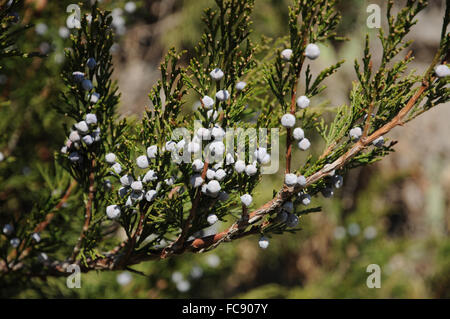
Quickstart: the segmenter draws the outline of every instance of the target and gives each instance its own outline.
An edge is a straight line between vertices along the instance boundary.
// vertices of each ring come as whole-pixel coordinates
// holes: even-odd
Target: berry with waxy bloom
[[[351,129],[349,133],[351,139],[355,141],[358,140],[359,140],[363,133],[361,128],[359,127],[355,127]]]
[[[297,184],[301,186],[302,187],[306,186],[307,180],[306,182],[306,177],[302,175],[301,175],[297,177]]]
[[[158,150],[157,145],[152,145],[147,148],[147,154],[148,158],[152,159],[156,158],[156,157]]]
[[[222,140],[225,135],[225,132],[221,127],[216,125],[216,126],[212,128],[211,133],[215,140]]]
[[[149,202],[153,201],[156,198],[157,192],[156,190],[149,190],[145,195],[146,200]]]
[[[8,236],[12,234],[14,232],[14,228],[13,225],[9,224],[5,224],[7,225],[4,225],[3,229],[3,233]]]
[[[442,64],[435,67],[435,71],[436,75],[440,78],[442,78],[446,77],[450,75],[450,68],[446,65]]]
[[[195,159],[192,164],[193,171],[195,172],[199,172],[203,170],[204,164],[200,159]]]
[[[286,223],[287,227],[288,227],[292,228],[297,226],[299,221],[299,219],[297,215],[293,214],[289,214]]]
[[[176,148],[176,143],[173,141],[169,141],[167,142],[166,142],[165,146],[165,150],[171,152],[175,150]]]
[[[229,153],[227,153],[226,156],[226,164],[231,165],[229,164],[234,164],[235,162],[235,160],[233,154]]]
[[[237,83],[235,87],[237,91],[241,91],[244,90],[245,86],[246,88],[247,83],[243,81],[241,81]]]
[[[120,181],[123,186],[130,186],[133,182],[134,180],[132,176],[127,174],[128,175],[125,175],[121,177],[120,176]]]
[[[281,58],[286,61],[292,60],[291,59],[293,52],[291,49],[284,49],[281,53]]]
[[[213,108],[214,103],[215,103],[213,99],[207,95],[204,95],[202,99],[202,103],[205,108],[205,109],[209,110]]]
[[[214,178],[219,181],[223,181],[224,180],[226,176],[226,172],[222,169],[218,169],[215,173],[215,174]]]
[[[107,217],[110,219],[115,219],[119,218],[121,214],[121,210],[119,206],[117,205],[109,205],[108,207],[107,205],[106,211]]]
[[[249,207],[251,204],[253,200],[252,196],[249,194],[245,194],[240,197],[242,204],[246,206],[247,207]]]
[[[18,247],[20,243],[20,239],[18,238],[14,238],[10,240],[11,247],[12,245],[15,249],[16,248]]]
[[[211,180],[214,179],[215,175],[215,171],[211,169],[207,169],[206,173],[206,177]]]
[[[267,154],[267,149],[263,147],[260,147],[256,149],[254,153],[254,157],[255,157],[257,161],[261,163],[265,158]]]
[[[241,173],[245,171],[246,166],[245,162],[241,160],[237,160],[239,161],[236,161],[235,165],[235,169],[237,173]]]
[[[3,161],[5,157],[3,153],[1,151],[0,154],[0,162],[2,162]]]
[[[283,204],[282,209],[283,209],[289,213],[292,213],[294,209],[294,205],[293,202],[289,201],[288,201]]]
[[[69,140],[73,142],[79,142],[81,138],[78,132],[79,131],[72,131],[69,135]]]
[[[88,145],[88,146],[93,144],[94,142],[94,138],[90,135],[85,135],[82,139],[83,142],[87,145]]]
[[[224,72],[219,68],[216,68],[210,72],[210,75],[213,80],[217,81],[221,80],[224,76]]]
[[[112,168],[112,169],[116,174],[120,174],[122,172],[122,168],[120,164],[121,163],[116,163],[114,164],[113,164],[111,168]]]
[[[207,111],[207,117],[210,121],[211,120],[215,121],[218,117],[219,113],[218,114],[217,110],[211,110]]]
[[[372,142],[372,144],[376,147],[380,148],[383,147],[384,143],[384,138],[385,137],[381,136],[379,137]]]
[[[202,140],[210,140],[211,136],[211,131],[209,129],[202,127],[198,129],[196,135]]]
[[[287,127],[285,128],[290,128],[294,127],[296,120],[295,116],[292,114],[288,113],[284,115],[283,115],[281,119],[281,122],[282,126]]]
[[[49,259],[48,255],[46,253],[40,252],[38,255],[38,261],[42,263],[46,263]]]
[[[149,165],[148,159],[146,155],[141,155],[136,159],[136,163],[139,168],[144,169],[148,167]]]
[[[69,154],[68,159],[72,162],[76,162],[80,161],[81,158],[78,152],[73,152]]]
[[[207,217],[207,222],[211,225],[215,224],[218,221],[218,217],[214,214],[209,214]]]
[[[214,180],[211,180],[207,185],[207,189],[210,194],[218,194],[221,189],[221,187],[218,181]]]
[[[286,211],[282,210],[277,216],[276,221],[279,223],[285,223],[287,221],[288,217],[288,213]]]
[[[293,185],[297,184],[297,176],[294,174],[293,174],[290,173],[285,175],[285,184],[288,186],[295,186]]]
[[[129,188],[127,187],[121,187],[120,189],[119,187],[118,193],[119,197],[123,198],[124,197],[128,194]]]
[[[94,88],[92,82],[88,79],[84,79],[81,83],[82,86],[84,90],[89,91],[90,91]]]
[[[219,141],[211,142],[209,148],[212,156],[223,156],[223,155],[225,151],[225,146],[223,142]]]
[[[157,180],[157,175],[154,170],[149,170],[144,176],[142,180],[143,183],[147,183],[151,181]]]
[[[82,134],[86,134],[89,130],[89,127],[86,121],[81,121],[77,123],[74,126],[77,131]]]
[[[257,169],[256,165],[252,164],[250,164],[245,167],[245,172],[248,176],[252,176],[256,174],[257,173]]]
[[[83,81],[84,77],[84,73],[77,71],[76,71],[72,73],[73,79],[74,77],[75,82],[78,82],[79,83]]]
[[[200,144],[193,142],[189,142],[191,143],[188,143],[187,151],[190,153],[195,153],[199,152],[201,147]]]
[[[298,127],[293,130],[293,136],[295,140],[302,140],[304,137],[304,132],[302,128],[301,128]]]
[[[299,149],[303,151],[305,151],[310,148],[311,144],[309,140],[310,139],[304,138],[298,143],[298,145]]]
[[[320,51],[319,47],[315,44],[308,44],[305,50],[305,56],[310,59],[313,60],[317,59],[320,55]]]
[[[37,232],[33,233],[31,236],[32,240],[33,240],[37,243],[39,243],[41,240],[40,234]]]
[[[301,194],[300,197],[301,203],[306,206],[308,206],[311,202],[311,196],[308,194]]]
[[[308,97],[306,96],[301,96],[297,98],[296,102],[297,106],[301,109],[305,109],[306,108],[310,105],[310,101]]]
[[[191,186],[195,188],[197,188],[201,186],[203,184],[204,180],[201,176],[200,174],[196,174],[192,176],[191,175],[190,182]]]
[[[91,57],[91,58],[88,59],[86,63],[87,67],[90,69],[94,69],[97,63],[96,63],[95,59]]]
[[[258,245],[259,243],[260,248],[264,249],[268,248],[269,244],[269,239],[267,237],[263,236],[259,239]]]
[[[226,90],[219,90],[216,94],[216,96],[215,94],[217,100],[221,101],[225,101],[229,99],[230,95],[228,91]]]
[[[130,187],[135,191],[140,191],[143,189],[143,185],[142,182],[138,180],[139,181],[135,181],[131,183]]]
[[[98,102],[100,98],[100,94],[93,92],[90,96],[90,103],[93,103],[94,104]]]
[[[114,164],[116,161],[116,155],[113,153],[109,153],[105,155],[105,161],[109,164]]]
[[[96,114],[92,113],[87,113],[89,114],[86,114],[85,118],[85,122],[89,125],[97,124],[97,119]]]

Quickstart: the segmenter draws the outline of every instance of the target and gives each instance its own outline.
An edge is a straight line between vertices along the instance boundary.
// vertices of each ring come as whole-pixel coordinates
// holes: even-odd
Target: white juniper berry
[[[112,164],[116,163],[116,155],[113,153],[107,153],[105,156],[105,160],[108,164]]]
[[[210,140],[211,138],[211,131],[209,129],[202,127],[198,129],[196,135],[202,140]]]
[[[440,78],[442,78],[446,77],[450,75],[450,69],[447,65],[443,64],[442,64],[435,67],[435,71],[436,75]]]
[[[243,173],[245,171],[246,167],[246,165],[244,161],[240,160],[238,160],[238,162],[237,160],[235,164],[234,168],[235,166],[235,171],[238,173]]]
[[[122,168],[120,164],[121,163],[116,163],[114,164],[113,164],[111,168],[112,168],[112,169],[116,174],[120,174],[122,172]]]
[[[304,130],[301,128],[298,127],[293,130],[293,136],[295,140],[301,140],[303,139],[305,135],[304,134]]]
[[[195,159],[192,163],[192,167],[194,172],[201,172],[203,170],[204,164],[200,159]]]
[[[311,202],[311,196],[308,194],[302,194],[300,195],[300,199],[301,203],[305,206],[308,206]]]
[[[143,185],[141,181],[139,180],[137,181],[135,181],[131,183],[130,187],[135,191],[141,191],[143,189]]]
[[[256,174],[257,173],[257,169],[256,165],[252,164],[250,164],[245,167],[245,172],[248,176],[252,176]]]
[[[120,187],[118,191],[118,193],[119,197],[123,198],[124,197],[128,194],[129,190],[129,188],[127,187]]]
[[[295,116],[292,114],[288,113],[284,115],[283,115],[281,119],[281,122],[282,126],[287,127],[285,128],[290,128],[294,127],[296,120]]]
[[[233,154],[229,153],[227,153],[226,156],[225,161],[227,165],[230,165],[235,163],[235,160]]]
[[[219,141],[215,141],[210,144],[209,149],[211,153],[212,156],[223,156],[223,155],[225,151],[225,146],[223,142]]]
[[[320,51],[319,47],[315,44],[308,44],[305,50],[305,56],[310,59],[313,60],[317,59],[320,55]]]
[[[284,180],[286,185],[289,186],[295,186],[293,185],[297,184],[297,176],[295,174],[289,173],[287,174],[285,174],[285,180]]]
[[[379,137],[372,142],[372,144],[376,147],[380,148],[383,147],[384,143],[384,138],[385,137],[381,136]]]
[[[210,180],[214,179],[215,177],[215,171],[211,169],[207,169],[206,174],[206,178]]]
[[[216,140],[222,140],[225,135],[225,132],[221,127],[216,125],[212,128],[211,133],[212,137]]]
[[[158,179],[156,172],[153,170],[149,170],[144,176],[142,180],[143,183],[147,183],[151,181],[154,181]]]
[[[152,145],[147,148],[147,154],[148,158],[152,159],[156,158],[156,156],[158,152],[158,150],[157,145]]]
[[[87,122],[83,120],[79,122],[74,125],[75,129],[81,134],[85,134],[89,132],[89,127]]]
[[[85,117],[85,121],[88,125],[92,125],[97,124],[97,118],[96,114],[92,113],[87,113]]]
[[[79,142],[81,138],[79,133],[77,132],[79,131],[72,131],[69,135],[69,140],[73,142]]]
[[[245,194],[240,197],[242,204],[246,206],[247,207],[249,207],[252,203],[253,199],[251,195],[249,194]]]
[[[217,100],[221,101],[225,101],[229,99],[230,95],[228,91],[226,90],[219,90],[216,94],[216,96],[215,94]]]
[[[142,169],[144,169],[148,167],[149,165],[148,159],[146,155],[142,155],[138,157],[137,156],[136,162],[137,166]]]
[[[306,177],[302,175],[299,175],[297,178],[297,184],[302,187],[306,186],[307,182]]]
[[[310,101],[308,97],[306,96],[301,96],[297,98],[296,102],[297,106],[301,109],[305,109],[306,108],[310,105]]]
[[[187,147],[187,151],[190,153],[195,153],[199,152],[201,147],[199,143],[193,142],[189,142]]]
[[[241,91],[244,90],[245,86],[246,88],[247,83],[243,81],[239,81],[235,86],[235,87],[237,91]]]
[[[215,121],[218,117],[219,114],[217,110],[209,110],[207,113],[207,118],[210,120]]]
[[[310,141],[308,140],[310,139],[304,138],[303,138],[298,144],[299,149],[303,151],[305,151],[309,149],[311,145]]]
[[[156,197],[157,195],[157,191],[155,190],[150,190],[146,192],[145,197],[148,202],[152,202]]]
[[[204,97],[203,95],[202,102],[203,106],[208,110],[209,110],[213,108],[214,104],[215,103],[213,99],[207,95],[205,95]]]
[[[0,162],[2,162],[3,161],[5,157],[3,153],[1,151],[0,154]]]
[[[88,146],[93,144],[94,142],[94,138],[90,135],[86,135],[84,136],[83,136],[82,140],[87,146],[88,144]]]
[[[93,92],[90,96],[90,103],[93,103],[94,104],[98,102],[100,98],[100,94],[99,94],[95,92]]]
[[[294,52],[290,49],[284,49],[281,53],[281,58],[286,61],[290,61],[293,53]]]
[[[32,240],[33,240],[37,243],[39,243],[41,241],[41,237],[39,233],[37,232],[33,233],[31,236]]]
[[[225,170],[221,169],[218,169],[215,173],[214,177],[218,182],[219,180],[219,182],[224,180],[227,174],[226,174]]]
[[[211,78],[215,81],[220,81],[224,76],[224,72],[219,68],[214,68],[210,73]]]
[[[106,207],[106,213],[108,218],[111,219],[115,219],[119,218],[121,214],[121,210],[119,206],[117,205],[110,205]]]
[[[211,225],[215,224],[218,221],[218,217],[214,214],[209,214],[207,217],[207,222]]]
[[[210,194],[215,195],[217,195],[221,189],[221,187],[218,181],[214,180],[212,180],[208,182],[207,186],[207,190]]]
[[[120,177],[120,181],[123,186],[130,186],[133,182],[134,180],[132,176],[127,174],[128,175],[122,175],[124,176]]]
[[[201,186],[203,184],[204,180],[201,176],[200,174],[196,174],[192,176],[191,175],[190,182],[191,186],[195,188],[197,188]]]
[[[165,145],[165,150],[169,152],[173,152],[176,148],[176,143],[173,141],[167,141]]]
[[[349,132],[350,138],[355,141],[360,139],[363,133],[361,128],[359,127],[353,127]]]
[[[174,177],[170,177],[164,180],[164,181],[166,185],[171,186],[175,183],[176,179]]]
[[[267,237],[263,236],[259,239],[258,243],[260,248],[264,249],[268,248],[269,244],[269,239]]]

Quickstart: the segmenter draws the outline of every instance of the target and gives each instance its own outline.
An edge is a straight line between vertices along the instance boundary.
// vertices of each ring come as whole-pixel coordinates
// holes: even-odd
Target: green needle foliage
[[[16,220],[9,215],[14,231],[3,231],[0,243],[0,269],[3,276],[65,276],[69,264],[75,264],[83,271],[124,269],[149,259],[160,259],[187,252],[203,252],[214,248],[223,242],[254,234],[269,235],[298,231],[298,217],[320,211],[320,207],[308,207],[305,198],[321,193],[328,198],[342,183],[341,176],[346,170],[375,162],[392,152],[395,142],[385,143],[383,135],[431,108],[449,100],[448,77],[436,77],[435,66],[448,63],[449,39],[447,28],[450,18],[447,6],[439,49],[425,74],[407,73],[412,55],[400,56],[412,44],[404,39],[416,22],[416,15],[426,7],[426,0],[409,0],[396,15],[392,14],[393,1],[389,1],[387,13],[388,29],[379,31],[383,54],[375,69],[368,35],[362,60],[354,61],[357,79],[350,94],[350,104],[336,107],[333,121],[325,121],[324,110],[313,105],[326,88],[322,83],[336,72],[345,61],[340,61],[315,74],[311,67],[314,59],[307,50],[344,39],[335,33],[340,20],[334,0],[295,0],[289,11],[289,35],[277,40],[264,38],[257,44],[250,40],[253,1],[217,0],[215,8],[204,10],[204,34],[192,54],[170,49],[160,67],[161,78],[149,93],[150,105],[142,120],[119,119],[116,112],[120,97],[116,83],[112,80],[113,66],[110,52],[114,42],[110,15],[93,4],[89,18],[84,14],[79,29],[71,36],[72,46],[66,52],[66,60],[61,76],[65,88],[54,108],[66,117],[68,125],[64,127],[67,141],[61,150],[56,150],[56,168],[41,170],[48,187],[47,192],[29,213]],[[270,161],[275,161],[275,139],[264,137],[256,143],[257,129],[280,128],[286,136],[286,182],[282,189],[274,191],[274,198],[255,211],[250,196],[261,179],[263,167]],[[289,165],[292,148],[297,144],[306,152],[307,136],[317,130],[326,144],[322,154],[310,154],[303,165]],[[296,128],[302,128],[305,136],[296,136],[295,127],[281,128],[280,118],[287,113],[296,118]],[[221,233],[207,228],[217,220],[233,223]],[[301,95],[311,99],[311,105],[298,109],[297,100]],[[8,47],[20,33],[1,34]],[[23,54],[18,51],[2,51],[1,57]],[[197,108],[190,113],[186,104],[196,100]],[[2,27],[8,25],[9,17],[2,11]],[[282,49],[293,50],[289,58],[282,57]],[[19,238],[20,245],[12,245],[13,238]],[[34,233],[40,233],[41,241],[34,240]],[[250,150],[244,154],[240,153],[244,145]],[[295,173],[298,181],[288,182]],[[187,67],[181,64],[187,58]]]

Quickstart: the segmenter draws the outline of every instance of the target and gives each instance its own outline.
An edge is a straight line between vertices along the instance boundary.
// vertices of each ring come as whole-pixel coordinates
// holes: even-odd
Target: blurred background
[[[210,253],[197,255],[189,254],[164,261],[144,263],[133,267],[147,276],[129,272],[94,272],[82,275],[81,289],[68,289],[64,278],[43,280],[31,279],[29,288],[9,288],[0,292],[2,297],[146,298],[384,298],[450,298],[450,124],[450,104],[438,106],[402,128],[395,129],[388,137],[398,141],[395,153],[377,164],[351,171],[344,179],[344,186],[332,200],[314,199],[313,204],[322,207],[322,212],[301,217],[302,232],[272,237],[268,250],[259,249],[256,236],[225,244]],[[1,173],[0,210],[17,213],[29,211],[33,204],[33,192],[44,184],[36,162],[44,161],[48,166],[53,165],[53,154],[64,142],[62,119],[52,108],[63,85],[58,74],[64,61],[63,49],[70,45],[66,7],[75,1],[26,0],[26,8],[20,13],[21,23],[35,23],[18,45],[26,50],[48,54],[48,58],[28,60],[9,59],[0,74],[0,149],[9,157],[10,165]],[[113,49],[115,72],[121,94],[120,114],[140,118],[145,107],[150,105],[147,95],[159,76],[158,65],[169,47],[192,51],[202,33],[201,16],[204,8],[215,5],[212,0],[170,0],[112,1],[102,0],[99,7],[112,11],[118,41]],[[382,25],[385,12],[384,1],[345,0],[339,5],[343,18],[339,33],[348,37],[349,41],[321,46],[322,56],[314,65],[315,72],[344,58],[346,62],[339,72],[328,80],[329,89],[321,95],[322,102],[335,106],[348,102],[348,94],[355,79],[353,60],[362,58],[364,34],[371,34],[374,60],[381,55],[375,29],[366,28],[367,5],[378,2],[382,9]],[[419,22],[408,38],[414,41],[412,49],[416,59],[411,66],[421,73],[431,61],[438,46],[442,18],[444,13],[444,0],[433,0],[427,9],[418,16]],[[286,24],[290,0],[256,0],[253,18],[253,41],[259,41],[262,35],[275,38],[286,35],[288,30]],[[257,206],[270,199],[273,191],[282,185],[282,168],[279,175],[264,176],[255,198]],[[368,264],[378,264],[381,268],[381,289],[369,289],[366,285]],[[294,154],[294,162],[300,167],[305,157],[299,152]],[[319,153],[322,146],[317,136],[314,151]],[[396,5],[403,5],[405,1],[396,1]],[[11,104],[1,104],[9,99]]]

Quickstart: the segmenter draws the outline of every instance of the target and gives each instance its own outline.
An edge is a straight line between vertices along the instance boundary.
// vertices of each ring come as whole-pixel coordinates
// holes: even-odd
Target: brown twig
[[[91,163],[91,171],[89,175],[89,179],[88,198],[85,209],[85,219],[82,231],[76,245],[70,258],[71,261],[74,261],[79,253],[84,239],[85,239],[87,231],[88,231],[92,216],[92,207],[94,198],[95,188],[95,170],[94,172],[95,164],[95,159],[93,159]]]

